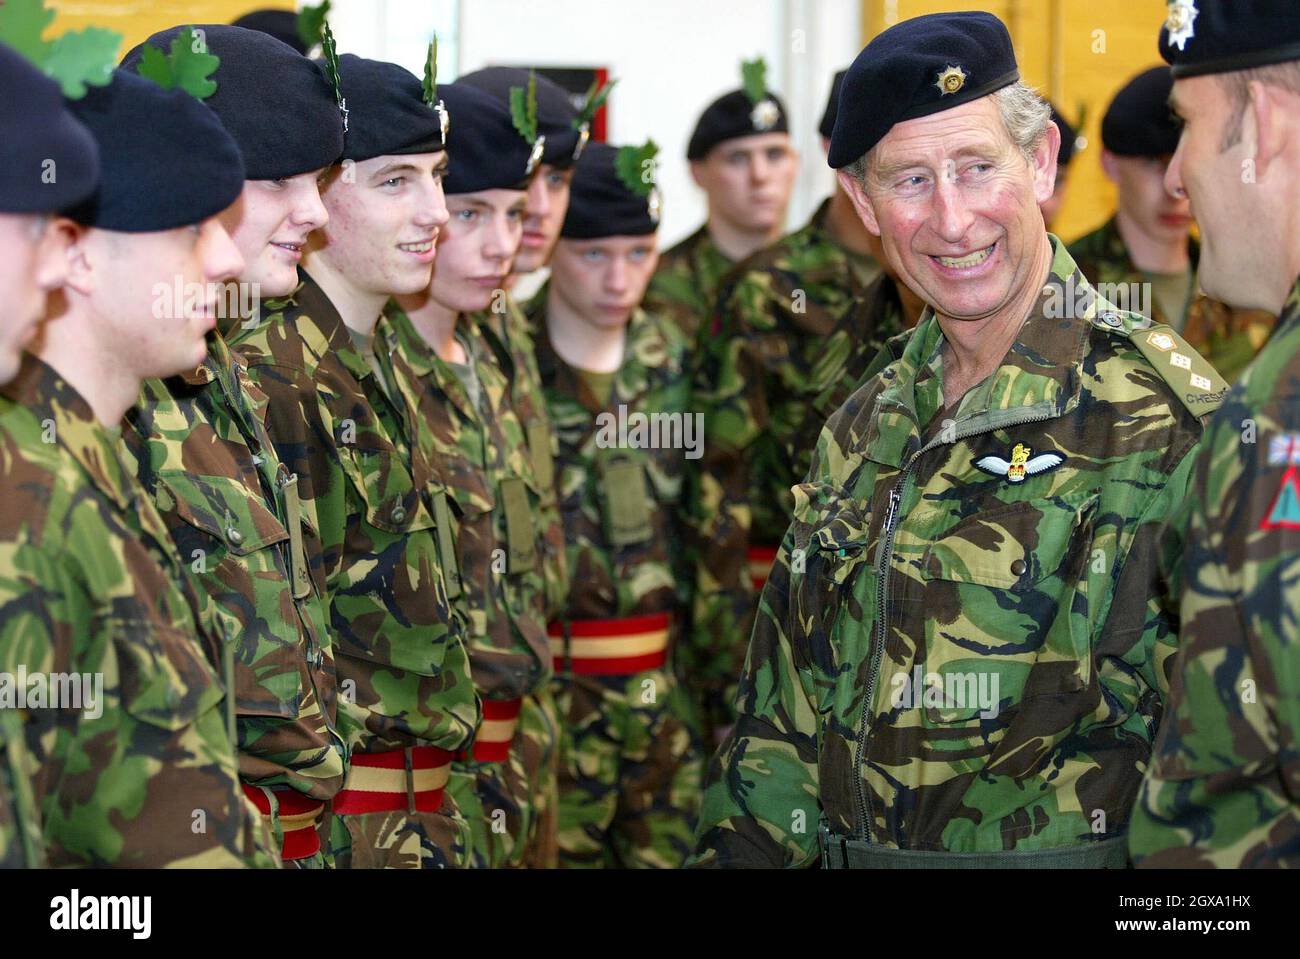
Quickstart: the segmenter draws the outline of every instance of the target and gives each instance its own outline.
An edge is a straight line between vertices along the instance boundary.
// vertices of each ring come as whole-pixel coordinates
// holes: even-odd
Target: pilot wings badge
[[[1062,465],[1066,459],[1063,455],[1053,452],[1042,453],[1031,457],[1032,449],[1022,444],[1016,444],[1011,453],[1010,461],[997,456],[988,455],[976,460],[973,465],[982,471],[997,476],[1005,476],[1010,483],[1021,483],[1028,477],[1049,471]]]

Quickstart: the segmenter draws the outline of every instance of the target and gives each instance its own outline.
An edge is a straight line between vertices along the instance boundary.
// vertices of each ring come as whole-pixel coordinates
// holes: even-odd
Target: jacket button
[[[406,510],[400,504],[393,509],[391,516],[392,523],[401,524],[406,520]]]
[[[231,545],[237,547],[242,544],[244,538],[241,532],[236,528],[232,526],[226,530],[226,538]]]
[[[1026,572],[1027,566],[1026,562],[1022,559],[1016,559],[1011,563],[1010,568],[1012,574],[1018,577],[1023,575]]]
[[[168,687],[165,692],[164,697],[166,706],[170,709],[175,709],[180,705],[182,697],[179,691],[174,687]]]

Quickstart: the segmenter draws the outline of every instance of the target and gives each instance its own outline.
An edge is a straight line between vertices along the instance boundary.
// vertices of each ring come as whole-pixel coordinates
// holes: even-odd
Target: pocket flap
[[[232,553],[242,556],[288,540],[290,535],[278,518],[240,484],[217,477],[203,477],[200,481],[188,474],[177,474],[167,471],[159,474],[159,480],[172,500],[172,509],[186,523],[220,541]],[[182,496],[180,490],[190,489],[189,496]],[[199,498],[192,494],[197,490],[203,502],[194,502]]]
[[[202,656],[198,639],[173,628],[145,622],[115,622],[108,628],[118,664],[118,679],[122,708],[136,719],[160,728],[177,731],[193,723],[200,715],[218,704],[224,693],[215,673]]]
[[[344,468],[366,505],[366,521],[376,528],[394,533],[433,528],[435,524],[420,495],[421,491],[416,488],[408,470],[394,451],[347,447],[341,451]]]

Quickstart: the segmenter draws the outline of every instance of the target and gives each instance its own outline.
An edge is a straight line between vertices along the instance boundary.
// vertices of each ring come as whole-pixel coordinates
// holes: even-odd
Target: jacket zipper
[[[942,439],[935,439],[913,454],[905,464],[899,480],[890,491],[877,562],[877,591],[876,618],[867,687],[858,729],[854,765],[859,833],[861,841],[871,843],[871,827],[874,821],[874,808],[869,799],[865,784],[864,767],[868,749],[868,725],[872,715],[875,687],[878,676],[887,626],[887,593],[893,541],[898,512],[914,467],[921,456],[943,444]],[[954,433],[952,442],[1002,429],[1053,419],[1056,413],[1047,413],[986,428]]]

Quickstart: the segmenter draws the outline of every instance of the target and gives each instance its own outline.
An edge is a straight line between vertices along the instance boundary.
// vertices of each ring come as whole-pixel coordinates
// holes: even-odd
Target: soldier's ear
[[[1253,144],[1254,173],[1257,181],[1263,178],[1274,161],[1283,154],[1290,139],[1289,122],[1297,98],[1280,88],[1253,80],[1248,83],[1249,102],[1242,125],[1242,141],[1249,148]]]
[[[85,297],[93,291],[93,270],[87,248],[91,230],[65,217],[57,217],[49,228],[54,234],[51,241],[64,257],[65,273],[62,285]]]
[[[1116,183],[1118,174],[1117,169],[1117,156],[1103,147],[1101,151],[1100,158],[1101,167],[1108,180]]]
[[[689,162],[689,167],[692,178],[696,185],[702,189],[706,189],[702,173],[703,165],[703,161],[697,160],[693,160]]]
[[[878,218],[871,200],[866,191],[863,182],[846,169],[839,169],[836,175],[841,188],[849,198],[855,210],[869,233],[878,237],[881,233],[878,222]]]
[[[1040,204],[1049,199],[1054,192],[1057,170],[1057,160],[1061,139],[1060,128],[1054,123],[1048,123],[1046,131],[1036,146],[1031,159],[1034,177],[1034,187],[1036,202]]]

